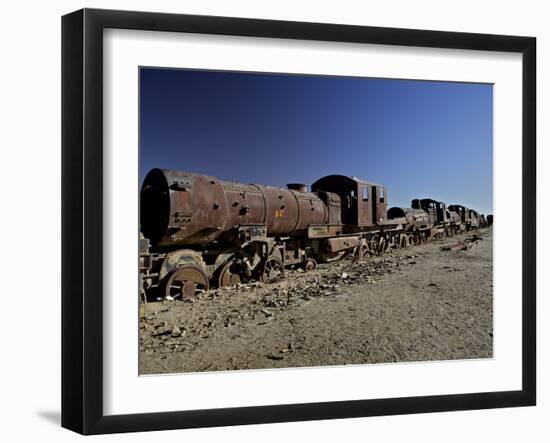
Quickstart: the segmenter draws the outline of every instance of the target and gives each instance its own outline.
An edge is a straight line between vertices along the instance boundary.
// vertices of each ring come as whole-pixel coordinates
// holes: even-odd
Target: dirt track
[[[319,266],[317,270],[307,273],[288,271],[284,281],[266,285],[255,283],[238,288],[210,291],[193,303],[170,301],[142,305],[140,316],[140,373],[144,374],[371,363],[479,358],[492,358],[493,339],[492,334],[493,303],[492,292],[492,231],[487,230],[479,234],[484,239],[467,250],[441,250],[441,246],[455,243],[466,235],[394,251],[385,257],[373,257],[360,262],[349,260]]]

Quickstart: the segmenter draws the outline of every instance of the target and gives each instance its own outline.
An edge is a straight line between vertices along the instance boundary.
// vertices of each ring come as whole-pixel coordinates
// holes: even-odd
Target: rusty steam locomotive
[[[459,204],[446,207],[445,203],[429,199],[414,199],[410,208],[387,208],[388,194],[386,187],[352,177],[332,175],[321,178],[311,185],[311,192],[302,184],[289,184],[287,189],[261,185],[223,181],[206,175],[169,170],[153,169],[145,177],[140,196],[140,275],[142,298],[151,290],[162,290],[165,297],[194,297],[198,291],[245,282],[252,279],[268,281],[284,273],[285,267],[295,266],[308,270],[314,269],[318,263],[337,260],[351,253],[358,257],[383,254],[390,248],[404,247],[436,237],[451,236],[458,232],[486,226],[485,217]]]

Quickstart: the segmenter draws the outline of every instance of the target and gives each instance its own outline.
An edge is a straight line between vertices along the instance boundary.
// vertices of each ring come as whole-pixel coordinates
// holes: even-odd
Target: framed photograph
[[[236,18],[83,9],[62,17],[62,270],[62,426],[83,434],[93,434],[536,405],[536,320],[535,38]]]

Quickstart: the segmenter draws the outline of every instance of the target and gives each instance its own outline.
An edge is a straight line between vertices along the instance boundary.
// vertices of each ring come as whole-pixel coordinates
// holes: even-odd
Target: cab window
[[[362,190],[362,197],[363,201],[368,201],[369,194],[368,187],[363,187]]]

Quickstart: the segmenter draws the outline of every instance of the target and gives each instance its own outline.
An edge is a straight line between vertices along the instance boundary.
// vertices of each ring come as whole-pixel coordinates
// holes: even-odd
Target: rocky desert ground
[[[254,283],[209,291],[192,303],[173,300],[142,304],[140,308],[140,374],[148,374],[356,364],[482,358],[492,358],[493,341],[492,232],[488,229],[475,234],[477,239],[471,233],[393,251],[381,257],[371,257],[360,261],[345,259],[339,262],[319,265],[317,269],[309,272],[287,271],[284,279],[270,284]]]

